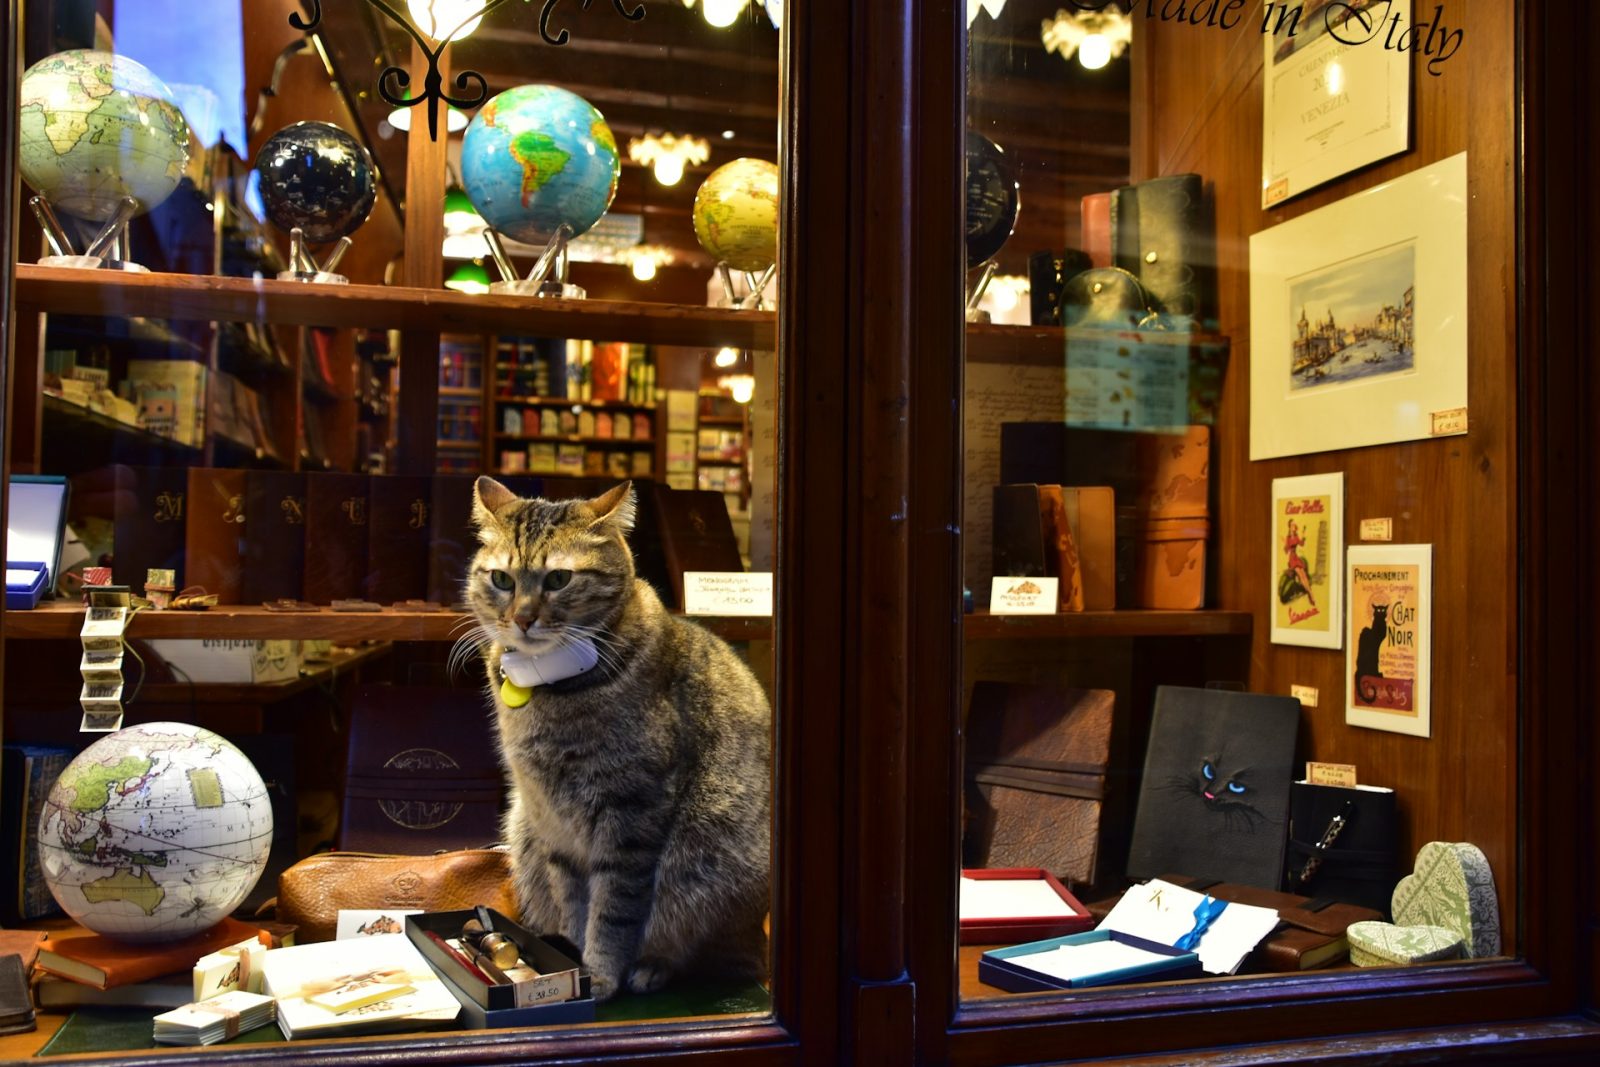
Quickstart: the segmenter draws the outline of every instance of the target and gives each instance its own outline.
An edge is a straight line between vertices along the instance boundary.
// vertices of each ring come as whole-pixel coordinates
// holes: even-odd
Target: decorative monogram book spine
[[[365,596],[382,605],[424,596],[427,591],[429,567],[429,548],[433,514],[431,478],[411,476],[371,477],[369,486],[368,559]]]
[[[246,476],[243,470],[212,468],[189,468],[186,528],[186,570],[183,577],[185,586],[201,586],[209,593],[216,594],[222,604],[240,603],[243,598]]]
[[[299,473],[253,470],[246,472],[245,530],[246,536],[244,589],[246,602],[253,603],[281,599],[298,599],[302,596],[307,553],[306,522],[306,475]]]
[[[116,583],[127,585],[136,593],[143,593],[149,569],[173,570],[179,588],[187,582],[184,567],[188,483],[187,470],[180,468],[119,467],[115,468],[113,573]]]
[[[368,476],[360,474],[315,472],[306,475],[306,546],[303,598],[316,604],[364,596],[368,561],[369,519]]]

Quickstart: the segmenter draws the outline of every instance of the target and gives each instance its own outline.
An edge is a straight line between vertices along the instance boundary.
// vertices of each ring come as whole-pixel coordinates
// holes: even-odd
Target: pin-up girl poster
[[[1343,633],[1341,562],[1343,557],[1343,474],[1334,473],[1274,480],[1272,496],[1271,567],[1271,640],[1275,643],[1334,649],[1341,648]]]

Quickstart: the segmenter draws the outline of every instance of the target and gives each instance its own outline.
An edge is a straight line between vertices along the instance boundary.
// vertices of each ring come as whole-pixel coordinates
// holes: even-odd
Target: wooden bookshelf
[[[964,616],[964,634],[968,640],[1169,637],[1246,636],[1252,633],[1253,619],[1250,612],[1217,610],[1173,611],[1131,609],[1127,610],[1061,613],[1050,615],[993,615],[984,610]]]
[[[1056,326],[1032,326],[989,324],[968,324],[966,328],[967,360],[979,362],[996,362],[1044,365],[1059,364],[1067,358],[1073,336],[1103,342],[1107,337],[1122,338],[1138,346],[1185,347],[1212,349],[1227,349],[1229,343],[1226,337],[1213,333],[1184,333],[1157,331],[1124,332],[1093,328],[1068,328]]]
[[[387,608],[380,612],[337,613],[325,607],[315,612],[275,612],[258,605],[221,605],[205,611],[141,611],[127,627],[130,639],[328,639],[345,645],[369,641],[452,642],[464,631],[462,613],[450,611],[433,612]],[[18,640],[78,638],[85,609],[77,602],[47,602],[34,609],[4,612],[3,637]],[[693,621],[728,641],[770,640],[773,632],[770,619],[696,617]]]
[[[536,435],[497,433],[493,436],[499,441],[530,443],[559,443],[607,446],[644,447],[655,448],[654,439],[628,438],[620,438],[574,435]]]
[[[449,290],[365,285],[319,286],[273,280],[159,273],[133,274],[42,267],[23,263],[17,269],[17,303],[22,311],[114,317],[135,315],[185,321],[263,321],[304,326],[375,327],[407,331],[470,334],[498,333],[553,337],[599,337],[617,341],[696,347],[775,348],[776,313],[621,301],[534,299],[514,296],[470,295]]]

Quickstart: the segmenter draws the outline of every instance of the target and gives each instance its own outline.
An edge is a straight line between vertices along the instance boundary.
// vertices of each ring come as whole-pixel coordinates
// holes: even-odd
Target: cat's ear
[[[588,505],[595,517],[589,528],[610,527],[623,534],[630,532],[634,527],[636,516],[636,495],[630,481],[622,483],[598,497],[589,501]]]
[[[473,511],[474,524],[482,530],[498,524],[498,513],[505,507],[518,499],[517,495],[501,483],[487,476],[480,476],[475,483]]]

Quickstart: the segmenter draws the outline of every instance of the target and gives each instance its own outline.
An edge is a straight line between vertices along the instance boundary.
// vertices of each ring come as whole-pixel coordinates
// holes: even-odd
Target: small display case
[[[61,551],[64,537],[69,487],[65,476],[13,475],[9,479],[7,509],[8,525],[6,545],[6,607],[11,610],[30,609],[50,593],[59,575]]]
[[[981,955],[978,972],[980,982],[1012,992],[1034,992],[1084,988],[1138,982],[1202,977],[1198,954],[1115,931],[1097,930],[1090,932],[991,950]]]
[[[407,915],[405,932],[462,1004],[462,1019],[467,1028],[480,1029],[587,1022],[596,1018],[590,976],[582,966],[575,948],[562,939],[537,935],[490,908],[494,931],[515,942],[523,962],[539,974],[528,981],[489,985],[467,970],[448,949],[429,936],[430,932],[443,941],[459,936],[465,923],[477,917],[477,911],[468,910]]]
[[[47,588],[50,570],[45,563],[39,562],[6,560],[6,588],[5,605],[8,610],[22,610],[35,608]]]
[[[997,868],[993,869],[964,869],[961,873],[960,944],[1004,944],[1070,935],[1090,930],[1095,923],[1088,910],[1059,880],[1041,868]]]

